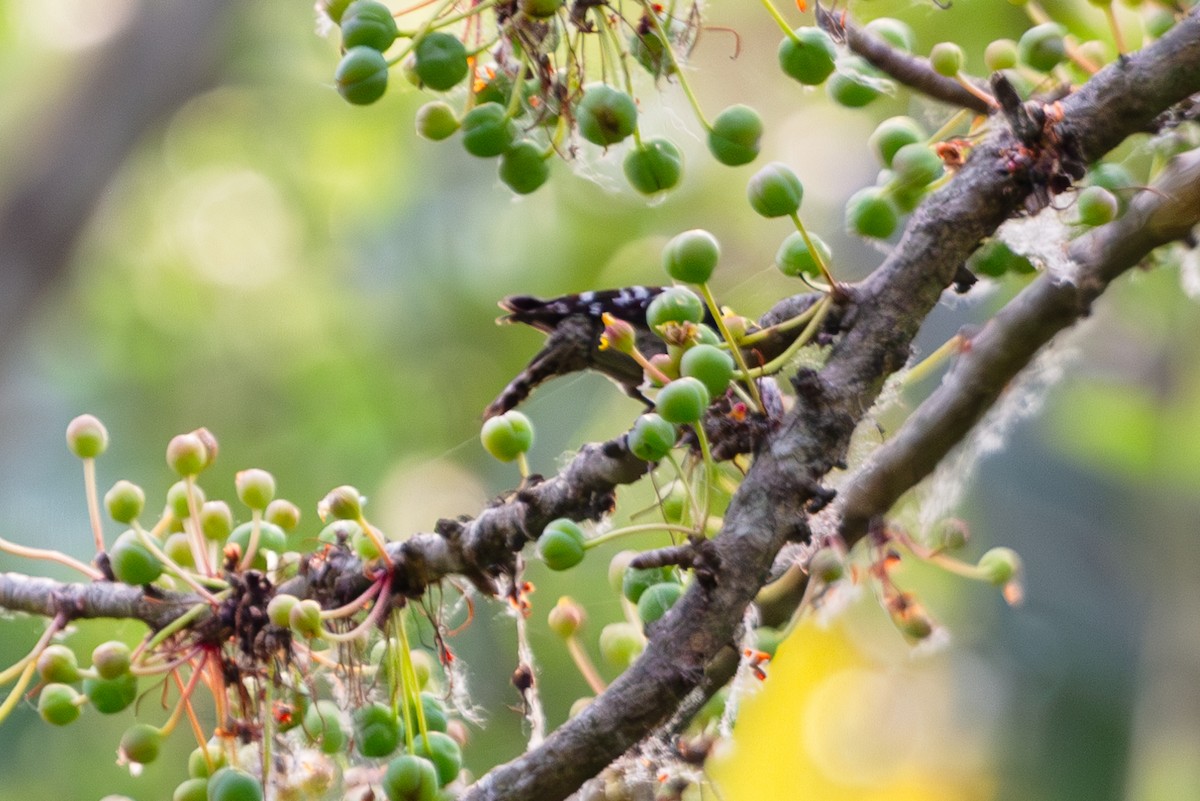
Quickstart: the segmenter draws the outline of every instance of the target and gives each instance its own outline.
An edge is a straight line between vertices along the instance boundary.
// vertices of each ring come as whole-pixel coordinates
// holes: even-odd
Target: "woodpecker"
[[[663,291],[662,287],[633,286],[619,289],[585,292],[546,299],[523,295],[509,296],[498,303],[507,313],[496,320],[498,324],[523,323],[548,334],[545,345],[484,411],[485,419],[505,413],[525,400],[536,387],[553,377],[587,369],[596,370],[612,380],[628,395],[650,406],[651,402],[637,389],[643,383],[643,370],[630,356],[610,349],[600,350],[600,337],[605,327],[603,315],[607,313],[632,325],[635,330],[638,348],[647,358],[667,350],[663,341],[649,329],[645,313],[651,301]]]

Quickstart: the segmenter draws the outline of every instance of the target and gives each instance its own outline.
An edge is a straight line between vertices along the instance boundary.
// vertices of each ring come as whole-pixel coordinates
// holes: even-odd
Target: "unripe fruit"
[[[585,613],[582,607],[569,597],[564,596],[559,598],[556,604],[549,613],[547,620],[550,630],[559,637],[565,640],[575,635],[586,619]]]
[[[151,763],[158,757],[163,739],[163,734],[158,728],[144,723],[137,723],[127,729],[121,738],[118,751],[120,758],[126,762],[145,764]]]
[[[439,31],[425,34],[414,49],[415,65],[415,72],[422,84],[437,91],[446,91],[454,87],[466,77],[469,70],[465,46],[455,35]]]
[[[631,453],[638,458],[650,462],[658,461],[665,457],[674,446],[678,435],[674,426],[655,413],[646,413],[638,418],[628,435],[628,445]]]
[[[733,377],[735,366],[732,356],[726,351],[712,345],[698,344],[687,350],[680,361],[680,371],[682,376],[695,378],[701,381],[712,397],[718,397],[724,394]]]
[[[940,177],[944,169],[942,161],[932,149],[923,143],[905,145],[895,152],[890,165],[895,174],[895,181],[898,185],[906,187],[923,187]]]
[[[656,78],[675,73],[675,67],[669,56],[663,39],[655,28],[652,27],[644,32],[636,31],[629,36],[629,52],[638,63],[649,73]],[[686,30],[686,25],[673,18],[668,22],[662,21],[669,37],[677,41],[680,33]]]
[[[645,640],[638,627],[627,622],[608,624],[602,630],[599,637],[599,648],[603,659],[608,663],[621,670],[627,668],[641,652],[645,647]]]
[[[191,778],[186,780],[176,787],[172,796],[172,801],[207,801],[207,794],[208,778]]]
[[[499,171],[500,180],[516,193],[522,195],[532,193],[546,182],[550,173],[549,164],[541,148],[531,141],[522,141],[513,146],[501,156]]]
[[[780,162],[772,162],[757,172],[750,180],[747,187],[748,198],[751,206],[758,214],[768,218],[773,218],[793,215],[799,210],[803,196],[803,187],[801,181],[788,166]]]
[[[249,774],[236,768],[224,767],[213,774],[208,781],[207,790],[207,801],[263,801],[263,791],[261,783]]]
[[[873,70],[866,61],[856,56],[841,58],[837,70],[826,83],[826,90],[831,99],[847,108],[857,108],[865,106],[881,95],[881,80],[873,74]]]
[[[137,680],[134,674],[127,672],[113,679],[93,678],[85,678],[83,684],[83,691],[88,697],[93,707],[102,714],[114,714],[124,709],[135,700],[137,693]]]
[[[521,12],[534,19],[545,19],[554,16],[557,12],[564,4],[566,0],[519,0],[518,5]]]
[[[308,708],[304,717],[304,728],[306,736],[326,754],[331,754],[342,750],[346,740],[346,736],[341,724],[341,716],[337,707],[332,701],[320,700]]]
[[[39,694],[38,707],[39,715],[48,723],[59,726],[67,725],[79,717],[80,709],[78,705],[79,693],[72,687],[66,684],[58,683],[49,683],[44,686]]]
[[[462,759],[461,748],[455,740],[443,732],[429,732],[427,737],[417,736],[414,744],[413,753],[416,757],[427,759],[434,765],[440,787],[444,786],[454,780],[462,769]]]
[[[274,625],[286,628],[290,626],[290,617],[292,609],[301,600],[295,596],[284,594],[277,594],[268,602],[267,609],[268,618]]]
[[[802,275],[817,277],[821,275],[820,268],[803,236],[798,232],[792,232],[781,244],[775,256],[775,263],[780,272],[787,276],[796,277]],[[829,264],[832,254],[826,243],[813,233],[808,236],[825,264]]]
[[[218,743],[211,741],[203,747],[198,747],[189,754],[188,763],[188,773],[190,777],[206,779],[213,773],[225,765],[226,759],[224,750]]]
[[[184,481],[176,481],[168,490],[166,497],[166,506],[177,519],[182,520],[189,517],[191,513],[188,498],[188,484]],[[193,485],[192,491],[197,507],[202,509],[205,503],[205,495],[203,491],[198,485]]]
[[[284,499],[275,499],[269,503],[265,510],[264,517],[266,521],[286,531],[290,531],[296,528],[301,518],[300,509],[293,503]]]
[[[920,125],[908,116],[897,116],[885,120],[879,124],[869,138],[868,143],[880,164],[886,167],[891,167],[894,155],[904,146],[925,141],[927,135]]]
[[[902,52],[911,53],[915,45],[915,36],[911,26],[897,19],[882,17],[870,21],[864,25],[864,30],[881,39]]]
[[[381,784],[389,801],[435,801],[438,796],[439,783],[436,768],[429,760],[407,754],[395,758],[389,763]]]
[[[426,723],[428,731],[446,732],[449,722],[445,710],[444,703],[430,692],[421,692],[420,697],[421,707]],[[416,712],[414,703],[409,705],[414,721],[416,718]]]
[[[69,647],[61,644],[51,644],[44,649],[37,659],[37,668],[43,683],[50,683],[73,684],[81,679],[76,656]]]
[[[602,83],[593,83],[587,87],[576,109],[576,120],[580,134],[585,140],[603,147],[620,142],[633,133],[637,120],[637,108],[633,98],[624,92]]]
[[[647,308],[647,321],[649,326],[657,331],[659,327],[669,322],[685,322],[698,323],[704,318],[704,305],[702,300],[692,291],[684,287],[669,287],[653,299]]]
[[[584,546],[585,536],[578,524],[566,518],[558,518],[547,525],[537,540],[537,550],[540,557],[551,570],[561,571],[573,567],[582,561],[586,552]]]
[[[656,584],[671,582],[678,583],[674,569],[670,567],[655,567],[651,568],[627,568],[624,573],[621,584],[621,591],[625,598],[631,602],[636,604],[646,589]]]
[[[257,552],[270,551],[280,554],[286,547],[286,534],[277,526],[263,521],[259,523],[259,536],[257,548]],[[243,556],[247,551],[254,527],[254,522],[248,522],[240,525],[232,531],[226,542],[227,545],[237,545]]]
[[[336,520],[358,520],[362,515],[363,497],[355,487],[348,485],[341,485],[330,491],[318,504],[318,514],[322,521],[331,517]]]
[[[74,455],[82,459],[92,459],[97,457],[105,451],[108,445],[108,433],[101,421],[89,413],[75,417],[68,425],[66,432],[66,439],[69,448]]]
[[[934,45],[929,54],[929,61],[933,70],[944,77],[955,77],[963,68],[965,61],[965,53],[960,46],[952,42],[941,42]]]
[[[883,191],[876,187],[867,187],[857,192],[848,199],[846,207],[846,229],[863,237],[887,238],[894,232],[898,224],[898,215]]]
[[[710,393],[702,382],[693,377],[680,377],[660,390],[655,402],[656,412],[669,422],[679,424],[698,422],[711,401]]]
[[[989,582],[997,586],[1003,585],[1012,580],[1020,569],[1020,556],[1010,548],[998,547],[986,552],[979,560],[977,566],[981,572]]]
[[[207,449],[200,437],[193,433],[176,435],[169,441],[166,453],[167,465],[180,476],[195,476],[208,466],[210,461]]]
[[[1012,251],[1007,244],[998,239],[988,239],[969,258],[966,265],[972,272],[992,277],[999,277],[1009,272],[1024,274],[1035,272],[1036,268],[1028,258]]]
[[[1057,23],[1049,22],[1029,28],[1018,40],[1018,54],[1021,62],[1040,72],[1048,72],[1065,59],[1066,53],[1064,39],[1065,29]]]
[[[1076,201],[1076,218],[1080,224],[1088,226],[1098,226],[1110,222],[1117,216],[1119,205],[1116,197],[1106,189],[1100,186],[1089,186],[1079,192]]]
[[[370,0],[357,0],[344,9],[340,22],[342,32],[342,45],[345,50],[358,46],[366,46],[382,52],[388,49],[397,37],[397,26],[390,10],[381,3]]]
[[[343,15],[351,0],[318,0],[316,6],[318,11],[323,12],[335,24],[339,23]]]
[[[252,468],[235,473],[235,486],[239,499],[250,509],[264,510],[274,497],[276,486],[274,476],[263,469]]]
[[[322,631],[321,618],[321,606],[315,599],[304,599],[293,605],[289,613],[289,627],[297,633],[306,638],[316,637]]]
[[[809,27],[801,27],[782,40],[778,49],[778,61],[784,73],[801,83],[807,85],[819,85],[834,71],[837,52],[831,38],[821,29]]]
[[[662,618],[682,595],[684,589],[678,583],[669,582],[652,585],[643,592],[637,603],[638,615],[645,625],[651,624]]]
[[[470,154],[483,158],[499,156],[511,147],[517,135],[516,127],[506,114],[505,108],[497,103],[488,102],[478,106],[467,113],[462,122],[463,146]]]
[[[159,560],[140,540],[136,532],[132,530],[128,530],[119,536],[108,552],[111,568],[116,579],[132,586],[148,584],[156,580],[163,573],[163,565]]]
[[[624,159],[623,167],[625,175],[631,186],[643,194],[650,195],[676,187],[680,179],[682,167],[682,157],[677,147],[666,139],[657,138],[643,141],[642,145],[631,148]]]
[[[714,119],[707,140],[709,150],[720,163],[730,166],[737,166],[749,163],[755,159],[760,151],[763,126],[760,116],[750,107],[738,104],[725,109]]]
[[[139,486],[123,479],[116,482],[104,496],[105,505],[111,518],[116,522],[128,525],[141,514],[145,504],[145,493]]]
[[[131,667],[132,652],[129,646],[123,642],[114,640],[102,643],[95,647],[92,653],[92,665],[102,679],[115,679],[129,672]]]
[[[720,247],[715,237],[707,231],[700,229],[693,229],[677,235],[668,242],[663,251],[663,265],[666,272],[675,280],[688,283],[702,284],[708,281],[714,271],[720,256]]]
[[[354,714],[354,736],[356,748],[365,757],[382,757],[390,755],[399,745],[402,730],[400,721],[392,712],[391,707],[378,703],[374,703],[358,708]]]
[[[416,116],[416,129],[419,135],[432,141],[440,141],[450,137],[460,128],[460,122],[452,107],[444,101],[431,101],[421,106],[418,110]]]
[[[484,423],[480,435],[483,446],[493,457],[502,462],[511,462],[530,449],[534,439],[534,429],[528,417],[518,411],[509,411],[502,415],[491,418]]]
[[[356,522],[352,520],[335,520],[323,528],[318,534],[318,542],[341,545],[351,548],[354,538],[362,535],[362,527]]]
[[[989,43],[985,49],[984,58],[985,64],[990,71],[997,71],[1011,69],[1016,66],[1018,58],[1018,47],[1016,42],[1010,39],[998,39]]]
[[[335,84],[340,95],[350,103],[357,105],[368,105],[374,103],[386,92],[388,81],[388,66],[387,61],[380,51],[370,47],[358,46],[348,50],[340,62],[335,72]]]

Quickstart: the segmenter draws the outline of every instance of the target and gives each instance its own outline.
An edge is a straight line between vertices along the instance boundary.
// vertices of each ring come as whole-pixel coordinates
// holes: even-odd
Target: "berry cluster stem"
[[[760,367],[752,369],[741,377],[748,379],[759,378],[776,372],[786,366],[799,350],[811,340],[819,328],[832,305],[832,298],[827,295],[815,304],[816,311],[804,330],[788,347],[782,354],[766,364]]]
[[[99,581],[104,579],[104,575],[97,569],[56,550],[44,549],[20,545],[4,539],[0,537],[0,550],[20,557],[41,560],[52,561],[74,569],[82,573],[93,581]]]
[[[667,33],[654,9],[653,4],[646,0],[639,0],[644,12],[651,22],[664,44],[664,51],[667,55],[688,101],[702,126],[709,132],[712,128],[711,123],[707,120],[697,99],[683,71]]]
[[[586,540],[583,545],[585,550],[599,546],[628,535],[656,531],[676,532],[691,535],[695,533],[694,528],[677,524],[663,523],[649,523],[622,527],[608,532],[602,535]]]
[[[85,487],[89,518],[97,554],[103,552],[105,548],[99,506],[97,487],[95,462],[95,458],[88,458],[83,460]]]
[[[731,334],[715,298],[707,282],[698,285],[708,308],[714,319],[723,338],[729,345],[731,353],[740,371],[745,375],[749,375],[749,369],[739,344]],[[765,413],[765,408],[756,383],[752,380],[748,380],[748,386],[757,411]]]

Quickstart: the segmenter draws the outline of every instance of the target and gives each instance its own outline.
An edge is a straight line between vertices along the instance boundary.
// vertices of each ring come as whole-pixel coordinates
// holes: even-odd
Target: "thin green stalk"
[[[627,535],[656,531],[678,532],[690,535],[695,534],[695,530],[690,527],[677,524],[663,523],[650,523],[622,527],[585,541],[584,546],[585,551]]]
[[[731,353],[738,367],[744,374],[749,375],[749,369],[739,344],[731,334],[724,320],[715,298],[706,282],[699,285],[704,299],[725,341],[729,344]],[[756,410],[760,412],[765,412],[765,407],[763,403],[756,384],[751,380],[748,384]]]
[[[703,113],[702,109],[687,79],[677,58],[669,38],[649,0],[639,0],[646,15],[651,21],[656,31],[663,41],[664,50],[672,64],[676,75],[688,101],[700,122],[706,131],[711,131],[712,126]]]
[[[782,322],[744,336],[740,342],[741,346],[748,347],[777,333],[785,332],[807,323],[816,312],[815,302],[799,314]]]
[[[770,0],[762,0],[762,4],[769,14],[789,38],[798,43],[799,39],[794,32],[786,19]]]
[[[830,297],[826,296],[816,304],[820,309],[804,330],[779,357],[764,365],[740,377],[748,379],[764,377],[780,370],[792,359],[799,350],[811,340],[822,323],[832,304]]]
[[[797,212],[792,212],[790,216],[797,230],[800,234],[824,278],[832,290],[837,287],[837,282],[833,277],[825,260],[819,250],[815,246],[800,218]]]

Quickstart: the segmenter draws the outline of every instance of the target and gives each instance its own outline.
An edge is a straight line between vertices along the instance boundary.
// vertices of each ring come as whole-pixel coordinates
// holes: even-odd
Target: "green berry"
[[[128,525],[140,515],[145,505],[145,493],[139,486],[123,479],[115,483],[111,489],[105,493],[104,502],[111,518],[116,522]]]
[[[108,433],[101,421],[89,413],[75,417],[68,425],[66,432],[67,444],[72,453],[80,459],[92,459],[97,457],[105,451],[108,445]]]
[[[1048,22],[1030,28],[1023,34],[1018,42],[1018,55],[1021,62],[1038,71],[1048,72],[1064,60],[1066,53],[1064,38],[1066,31],[1062,26],[1056,23]]]
[[[289,614],[289,627],[295,632],[305,638],[311,638],[319,635],[322,631],[321,618],[321,606],[315,599],[303,599],[291,607]]]
[[[675,66],[671,59],[663,38],[654,25],[648,25],[644,31],[635,31],[629,38],[629,52],[642,67],[655,78],[674,74]],[[667,32],[668,38],[677,42],[686,32],[687,26],[677,19],[663,20],[661,16],[659,18]]]
[[[551,570],[560,571],[570,569],[582,561],[585,554],[585,535],[578,524],[566,518],[559,518],[547,524],[537,541],[537,550],[540,557]]]
[[[158,757],[163,739],[163,734],[158,728],[144,723],[136,723],[125,731],[120,741],[118,753],[125,762],[144,764],[152,763]]]
[[[944,168],[942,161],[932,149],[923,143],[905,145],[895,152],[890,165],[895,174],[895,182],[902,187],[925,187],[942,175]]]
[[[941,42],[934,45],[929,54],[929,61],[933,70],[942,76],[954,78],[962,70],[965,62],[965,53],[960,46],[952,42]]]
[[[549,164],[541,148],[531,141],[526,140],[516,144],[502,155],[499,167],[499,176],[502,182],[519,195],[529,194],[543,185],[548,179],[550,172]]]
[[[207,779],[211,774],[225,765],[226,759],[224,749],[216,742],[211,741],[204,746],[193,749],[188,758],[188,777]]]
[[[631,148],[625,157],[623,165],[625,175],[631,186],[643,194],[650,195],[671,189],[677,185],[680,179],[682,168],[682,156],[676,146],[668,140],[659,138],[642,141],[642,145]]]
[[[583,608],[569,597],[564,596],[559,598],[556,604],[551,610],[547,618],[548,627],[557,636],[565,640],[569,639],[574,636],[583,624],[586,618]]]
[[[798,232],[792,232],[781,244],[775,256],[775,263],[780,272],[787,276],[796,277],[802,275],[818,278],[821,274],[820,266],[810,250],[803,236]],[[826,266],[830,263],[832,254],[829,246],[814,233],[809,236]]]
[[[882,17],[872,20],[864,25],[864,30],[885,41],[894,48],[906,53],[911,53],[915,45],[915,36],[911,26],[897,19]]]
[[[274,625],[286,628],[290,626],[290,617],[292,609],[301,600],[295,596],[281,593],[276,595],[268,602],[267,609],[268,618]]]
[[[839,60],[837,70],[826,83],[827,94],[837,103],[849,108],[857,108],[865,106],[879,97],[886,83],[881,80],[866,61],[856,56],[849,56]]]
[[[1010,69],[1016,66],[1018,58],[1018,47],[1016,42],[1010,39],[998,39],[989,43],[985,49],[984,60],[986,66],[991,72]]]
[[[112,639],[96,646],[92,653],[92,661],[93,667],[102,679],[116,679],[129,672],[132,664],[132,651],[126,643]]]
[[[565,0],[519,0],[518,7],[522,13],[531,18],[536,19],[546,19],[555,15],[558,11],[565,4]]]
[[[75,653],[67,646],[60,644],[51,644],[46,647],[38,657],[37,662],[37,668],[42,682],[47,683],[73,684],[81,678]]]
[[[651,462],[658,461],[665,457],[674,446],[677,438],[676,427],[657,414],[647,413],[638,418],[628,435],[628,445],[632,454],[638,458]]]
[[[1012,251],[1007,244],[998,239],[989,239],[980,246],[969,258],[966,264],[967,268],[973,272],[990,277],[999,277],[1007,273],[1026,274],[1035,272],[1036,268],[1028,258]]]
[[[789,166],[779,162],[772,162],[761,169],[750,179],[747,189],[748,198],[751,206],[758,214],[768,218],[773,218],[793,215],[798,212],[803,198],[803,187],[800,180]]]
[[[373,703],[357,709],[353,715],[355,744],[358,752],[367,757],[384,757],[390,755],[399,745],[402,730],[400,721],[393,713],[391,707],[383,704]]]
[[[927,135],[920,125],[908,116],[899,116],[887,119],[880,123],[868,139],[868,143],[880,164],[886,167],[891,167],[894,156],[904,146],[925,141]]]
[[[846,207],[846,229],[860,236],[884,239],[892,235],[898,224],[898,215],[882,189],[875,187],[867,187],[857,192],[848,199]]]
[[[206,540],[224,542],[229,536],[232,530],[232,511],[226,502],[219,500],[205,502],[202,497],[198,497],[197,501],[201,504],[199,512],[200,528]],[[183,506],[186,511],[186,498]],[[180,517],[177,510],[176,516]]]
[[[726,351],[712,345],[699,344],[690,348],[684,353],[680,362],[680,372],[682,376],[695,378],[701,381],[712,397],[719,397],[725,393],[733,377],[735,366],[732,356]]]
[[[438,91],[446,91],[457,85],[467,76],[469,68],[465,46],[455,35],[439,31],[425,34],[414,49],[416,75],[425,86]]]
[[[245,470],[235,473],[235,487],[240,501],[251,509],[264,510],[274,497],[276,486],[274,476],[265,470],[255,468]]]
[[[1119,214],[1123,213],[1128,203],[1129,194],[1128,189],[1138,184],[1127,169],[1119,163],[1101,162],[1090,170],[1087,179],[1089,185],[1100,186],[1110,191],[1118,199]]]
[[[268,551],[280,554],[286,547],[286,534],[278,526],[262,521],[258,524],[259,536],[251,567],[257,570],[265,570],[268,565],[264,554]],[[255,524],[251,521],[240,525],[233,530],[226,542],[226,546],[236,546],[243,557],[247,553]]]
[[[502,462],[511,462],[530,449],[534,439],[534,429],[528,417],[518,411],[510,411],[502,415],[491,418],[484,423],[480,435],[483,446],[493,457]]]
[[[42,689],[39,695],[38,706],[39,715],[48,723],[58,726],[67,725],[79,717],[80,713],[79,703],[79,693],[71,686],[61,683],[48,683]]]
[[[997,547],[986,552],[980,559],[977,566],[989,582],[997,586],[1001,586],[1012,580],[1020,570],[1020,558],[1016,552],[1009,548]]]
[[[666,613],[683,594],[683,589],[680,584],[673,582],[666,582],[650,586],[642,593],[637,603],[638,614],[643,623],[647,625],[655,622],[663,617]]]
[[[190,510],[188,496],[188,486],[186,481],[176,481],[168,490],[166,497],[166,506],[179,521],[190,517]],[[205,503],[205,495],[202,489],[197,485],[193,485],[192,492],[198,507],[202,508]]]
[[[712,121],[712,126],[708,132],[708,148],[717,161],[728,166],[739,166],[753,161],[760,153],[763,124],[759,114],[748,106],[738,104],[725,109]]]
[[[319,11],[324,13],[335,24],[340,23],[342,17],[351,0],[318,0],[316,6]]]
[[[202,439],[194,433],[179,434],[172,438],[168,444],[166,458],[168,466],[179,475],[185,477],[197,475],[208,466],[210,460],[207,448]]]
[[[654,298],[647,308],[647,321],[650,327],[655,330],[670,322],[680,323],[685,322],[698,323],[704,318],[704,303],[695,293],[684,287],[669,287]]]
[[[677,235],[668,242],[663,251],[663,266],[669,276],[678,281],[696,284],[703,284],[709,280],[716,266],[720,256],[720,247],[715,237],[707,231],[700,229],[693,229]]]
[[[462,758],[461,749],[457,742],[447,734],[440,732],[429,732],[427,738],[423,736],[416,736],[413,751],[415,756],[429,760],[434,765],[440,786],[444,786],[455,780],[462,768]]]
[[[437,801],[439,785],[437,769],[430,760],[407,754],[394,758],[389,763],[381,785],[389,801]]]
[[[631,96],[606,84],[594,83],[587,87],[576,109],[576,120],[580,135],[589,142],[604,147],[622,141],[635,131],[637,120],[637,107]]]
[[[834,70],[837,52],[832,40],[823,30],[811,27],[801,27],[782,40],[778,49],[778,61],[783,72],[802,84],[809,85],[817,85],[825,81]]]
[[[711,401],[710,393],[702,382],[693,377],[681,377],[661,389],[656,399],[656,410],[666,421],[678,424],[695,423],[699,420]]]
[[[85,678],[83,684],[83,691],[88,697],[93,707],[102,714],[113,714],[119,712],[127,707],[135,700],[137,693],[137,680],[134,674],[127,672],[113,679],[107,679],[96,677]]]
[[[341,724],[341,713],[332,701],[320,700],[308,708],[304,717],[304,729],[306,736],[326,754],[338,753],[345,746],[346,736]]]
[[[672,582],[678,583],[674,569],[670,567],[654,567],[652,568],[629,568],[625,570],[621,585],[622,594],[632,603],[636,604],[646,589],[657,584]]]
[[[138,586],[148,584],[156,580],[163,573],[163,564],[140,540],[136,532],[130,529],[119,536],[108,552],[111,568],[116,579],[132,586]]]
[[[331,517],[336,520],[357,520],[362,517],[362,509],[364,500],[360,492],[354,487],[350,485],[341,485],[330,491],[318,504],[318,514],[322,521]]]
[[[443,702],[431,693],[423,691],[420,695],[421,707],[428,731],[446,732],[449,723]],[[409,704],[415,721],[416,718],[415,705]],[[423,653],[414,650],[414,654]]]
[[[508,117],[505,108],[498,103],[487,102],[476,107],[466,114],[462,122],[463,146],[470,154],[483,158],[499,156],[511,147],[517,136],[516,127]]]
[[[460,128],[460,122],[452,107],[444,101],[431,101],[421,106],[418,110],[416,116],[416,129],[419,135],[432,141],[440,141],[448,138]]]
[[[621,670],[627,668],[641,652],[645,646],[645,639],[638,627],[627,622],[608,624],[602,629],[599,638],[599,648],[602,656],[606,662]]]
[[[342,45],[345,51],[357,46],[366,46],[381,52],[386,50],[392,45],[398,34],[396,23],[391,11],[381,3],[370,0],[355,0],[344,10],[340,22],[342,33]]]
[[[290,531],[295,529],[300,521],[301,515],[299,508],[293,503],[285,499],[274,499],[267,505],[264,515],[266,521],[279,527],[285,531]]]
[[[374,103],[386,93],[388,81],[388,65],[386,59],[378,49],[362,46],[349,49],[344,55],[335,72],[335,81],[339,94],[350,103],[357,105],[368,105]]]
[[[1078,193],[1076,201],[1076,218],[1079,223],[1086,226],[1099,226],[1111,221],[1117,216],[1119,205],[1116,197],[1106,189],[1100,186],[1090,186],[1083,189]]]
[[[261,783],[251,775],[238,769],[229,767],[223,767],[217,771],[208,779],[207,792],[207,801],[263,801],[263,789]]]
[[[172,796],[172,801],[207,801],[207,793],[208,779],[200,777],[198,778],[189,778],[176,787]]]

